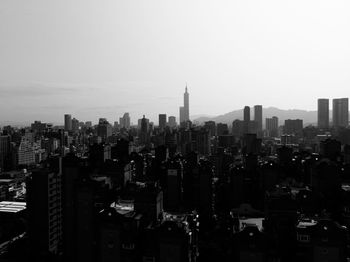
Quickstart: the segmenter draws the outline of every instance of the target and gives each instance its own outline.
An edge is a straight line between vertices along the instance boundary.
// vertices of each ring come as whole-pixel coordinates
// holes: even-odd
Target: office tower
[[[73,118],[71,122],[72,124],[72,131],[76,132],[77,131],[79,130],[79,120],[78,120],[75,118]]]
[[[232,134],[236,137],[242,137],[244,133],[244,121],[236,119],[236,120],[233,121],[232,126]]]
[[[228,125],[223,123],[218,123],[217,126],[217,136],[226,135],[228,135],[229,131],[228,129]]]
[[[175,128],[177,124],[176,121],[176,117],[174,116],[169,116],[168,119],[168,124],[170,128]]]
[[[299,119],[289,119],[285,120],[284,130],[284,134],[285,134],[292,135],[290,134],[298,135],[302,135],[303,125],[303,120]]]
[[[249,106],[245,106],[244,109],[244,120],[245,122],[249,122],[250,120],[250,108]]]
[[[268,136],[273,137],[277,137],[278,135],[278,118],[275,116],[271,117],[273,118],[266,118],[266,129],[268,133]]]
[[[185,112],[184,107],[180,107],[179,110],[179,114],[180,124],[184,123],[186,121],[185,118]]]
[[[18,165],[31,165],[35,164],[35,150],[33,144],[29,141],[23,138],[18,148],[17,154],[18,160]]]
[[[187,87],[187,84],[186,86],[184,96],[184,111],[185,121],[189,121],[190,120],[189,113],[189,95]]]
[[[9,163],[10,153],[10,141],[11,137],[8,135],[3,135],[5,136],[0,136],[0,168],[2,172],[4,168],[7,169]]]
[[[112,127],[109,123],[105,118],[100,118],[99,121],[99,123],[97,127],[97,135],[101,137],[103,142],[105,142],[109,136],[110,137],[112,134]]]
[[[64,117],[64,123],[65,131],[71,131],[72,129],[72,119],[70,114],[65,114]]]
[[[173,159],[169,159],[165,164],[164,172],[165,171],[163,183],[162,187],[164,191],[164,210],[170,210],[175,211],[179,209],[182,199],[182,187],[183,169],[182,162],[178,160]]]
[[[92,126],[92,122],[91,121],[87,121],[86,120],[85,125],[87,128],[91,128]]]
[[[338,99],[333,99],[333,127],[348,127],[349,115],[348,98],[340,98]]]
[[[27,177],[26,185],[27,193],[28,225],[28,232],[31,254],[36,261],[46,261],[44,256],[50,253],[56,254],[58,253],[62,238],[61,198],[61,173],[44,168],[33,171],[31,176]]]
[[[162,132],[165,128],[166,126],[167,115],[165,114],[159,114],[159,127]]]
[[[259,135],[262,131],[262,105],[255,105],[254,108],[254,120],[257,124],[257,131]]]
[[[141,144],[148,145],[149,141],[149,119],[145,118],[145,116],[144,115],[140,122],[140,138]]]
[[[129,129],[130,127],[130,118],[129,113],[124,113],[123,117],[121,117],[119,122],[120,126],[120,128],[122,128]]]
[[[208,130],[211,137],[214,136],[216,136],[216,125],[215,121],[206,121],[204,125],[204,127]]]
[[[201,155],[206,156],[210,154],[210,145],[211,147],[210,138],[211,138],[210,134],[208,130],[204,128],[201,128],[201,129],[197,131],[193,131],[194,134],[195,132],[197,151],[199,155]]]
[[[318,128],[328,128],[329,126],[329,99],[318,99]]]
[[[182,123],[190,120],[189,115],[189,95],[187,87],[187,84],[186,86],[184,96],[184,104],[183,106],[179,108],[180,118],[180,124],[182,124]]]
[[[244,114],[243,118],[244,124],[244,132],[245,134],[249,132],[250,115],[250,108],[249,106],[245,106],[244,109]]]

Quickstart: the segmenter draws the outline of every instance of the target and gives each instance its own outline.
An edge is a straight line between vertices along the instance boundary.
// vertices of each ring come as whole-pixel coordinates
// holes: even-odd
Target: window
[[[134,250],[135,249],[135,245],[133,243],[130,243],[126,244],[122,244],[122,248],[128,250]]]
[[[310,242],[310,237],[309,235],[297,234],[297,239],[299,242],[303,242],[305,243]]]

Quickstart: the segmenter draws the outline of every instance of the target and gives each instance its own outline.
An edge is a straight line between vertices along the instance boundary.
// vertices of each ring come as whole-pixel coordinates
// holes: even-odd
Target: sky
[[[190,115],[219,115],[250,105],[261,104],[265,107],[273,106],[283,109],[297,109],[316,110],[318,98],[350,97],[350,1],[346,0],[243,0],[175,0],[11,0],[0,0],[0,121],[30,122],[37,120],[63,124],[63,114],[68,113],[80,120],[97,122],[99,117],[105,117],[112,123],[128,111],[134,124],[143,115],[156,122],[159,112],[178,117],[186,82],[190,93]]]

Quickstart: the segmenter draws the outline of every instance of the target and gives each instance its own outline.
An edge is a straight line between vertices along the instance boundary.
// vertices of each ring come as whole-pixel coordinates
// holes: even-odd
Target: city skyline
[[[155,122],[158,113],[167,111],[167,115],[177,115],[184,86],[187,81],[191,94],[191,115],[219,115],[248,105],[261,104],[286,109],[298,108],[314,111],[317,107],[314,101],[317,97],[348,97],[350,58],[349,48],[350,36],[344,33],[349,27],[348,15],[350,7],[347,1],[336,1],[331,4],[326,1],[296,1],[292,3],[268,2],[262,4],[258,0],[250,3],[195,1],[190,3],[182,1],[172,4],[166,1],[132,2],[106,0],[102,5],[91,1],[57,1],[53,3],[41,0],[15,2],[7,0],[1,2],[0,31],[2,38],[0,52],[1,59],[0,64],[0,119],[22,121],[29,119],[62,121],[60,116],[68,111],[82,119],[97,119],[102,116],[111,119],[128,111],[133,116],[146,115]]]

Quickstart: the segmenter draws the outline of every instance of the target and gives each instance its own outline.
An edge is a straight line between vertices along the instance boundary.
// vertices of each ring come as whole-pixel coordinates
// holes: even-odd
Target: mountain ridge
[[[286,119],[302,119],[304,126],[317,123],[317,111],[315,110],[307,111],[309,110],[295,109],[280,109],[276,107],[268,107],[263,109],[263,125],[265,125],[265,118],[270,118],[274,116],[278,117],[279,125],[282,125]],[[238,119],[243,121],[243,109],[238,109],[224,114],[212,117],[200,117],[193,120],[194,123],[201,124],[207,121],[214,121],[217,123],[225,123],[231,125],[234,120]],[[254,109],[252,106],[251,111],[251,119],[254,120]],[[330,113],[331,116],[331,110]]]

